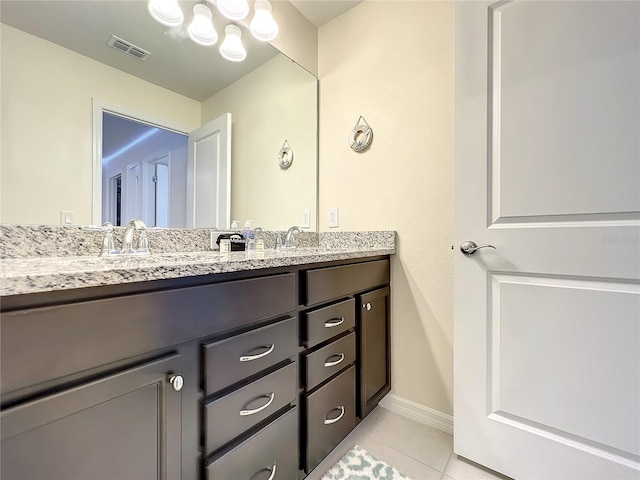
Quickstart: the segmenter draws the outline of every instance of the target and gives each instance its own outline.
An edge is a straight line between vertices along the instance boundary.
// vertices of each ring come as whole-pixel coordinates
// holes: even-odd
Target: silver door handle
[[[255,409],[244,409],[240,411],[240,416],[246,416],[255,414],[260,412],[269,407],[274,400],[275,396],[274,392],[267,394],[261,396],[261,397],[268,398],[268,401],[263,405]]]
[[[482,248],[491,248],[496,249],[496,247],[490,244],[478,246],[475,242],[471,241],[466,241],[461,244],[460,248],[461,252],[467,255],[472,255],[478,250]]]
[[[275,347],[275,343],[270,345],[264,345],[264,348],[267,348],[267,350],[259,354],[253,355],[244,355],[239,358],[240,362],[246,362],[256,360],[264,357],[272,353]]]
[[[340,354],[335,354],[327,358],[327,359],[324,363],[324,367],[332,367],[337,365],[344,361],[345,357],[344,353],[338,353]],[[329,361],[329,358],[336,357],[337,355],[338,359],[333,361]]]
[[[339,416],[335,417],[337,418],[329,419],[325,418],[324,423],[325,425],[329,425],[337,422],[344,416],[345,412],[345,407],[343,406],[339,406],[329,411],[331,412],[335,410],[339,410],[340,412]]]
[[[345,321],[344,317],[340,317],[338,318],[332,319],[325,322],[324,325],[325,328],[330,328],[335,327],[341,325]]]
[[[265,470],[270,472],[270,477],[266,480],[272,480],[275,478],[276,472],[276,462],[274,462],[272,466],[270,468],[268,467],[262,469],[257,472],[250,478],[252,479],[258,475],[258,473],[265,471]]]

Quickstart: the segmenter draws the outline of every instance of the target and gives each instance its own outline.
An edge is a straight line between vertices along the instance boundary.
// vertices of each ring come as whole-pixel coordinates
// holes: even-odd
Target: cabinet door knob
[[[366,309],[367,311],[371,310],[372,306],[371,307],[371,303],[367,302],[367,303],[362,305],[363,309]]]
[[[170,376],[169,381],[175,391],[179,391],[183,388],[184,382],[184,378],[180,375],[174,375]]]

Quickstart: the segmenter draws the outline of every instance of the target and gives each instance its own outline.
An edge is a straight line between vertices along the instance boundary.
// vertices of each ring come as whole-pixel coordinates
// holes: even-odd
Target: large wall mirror
[[[226,115],[231,115],[230,218],[242,223],[250,218],[255,226],[281,230],[301,223],[305,212],[310,212],[310,229],[317,230],[317,79],[272,46],[254,39],[242,25],[242,40],[247,51],[246,61],[236,63],[223,59],[218,51],[227,21],[212,7],[214,24],[221,39],[214,47],[197,46],[185,33],[196,1],[179,1],[186,18],[181,27],[163,27],[149,16],[146,0],[83,0],[61,1],[3,0],[1,13],[1,92],[0,223],[55,224],[72,219],[74,224],[94,224],[115,218],[113,211],[122,182],[155,182],[165,197],[153,205],[155,222],[149,212],[155,194],[147,187],[138,195],[146,202],[135,214],[153,225],[174,227],[193,226],[177,219],[184,216],[186,188],[181,187],[188,173],[181,171],[188,148],[172,140],[161,146],[156,143],[164,134],[148,134],[153,129],[187,135]],[[111,45],[115,37],[150,54],[144,61]],[[286,141],[295,155],[290,168],[281,169],[279,151]],[[120,182],[110,169],[109,178],[100,178],[105,170],[101,165],[104,156],[121,170]],[[116,121],[120,119],[144,122],[140,128]],[[194,226],[227,228],[229,224],[208,224]],[[133,202],[130,190],[119,200]],[[119,212],[121,222],[127,221],[125,210]]]

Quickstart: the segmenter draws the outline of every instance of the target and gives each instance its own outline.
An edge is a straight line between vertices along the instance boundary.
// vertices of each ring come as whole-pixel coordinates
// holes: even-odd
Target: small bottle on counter
[[[238,231],[239,229],[239,224],[237,220],[233,220],[231,224],[230,229],[232,231]]]
[[[253,229],[251,220],[247,220],[244,226],[242,231],[242,235],[245,240],[246,250],[250,251],[254,251],[256,248],[255,238],[255,234]]]

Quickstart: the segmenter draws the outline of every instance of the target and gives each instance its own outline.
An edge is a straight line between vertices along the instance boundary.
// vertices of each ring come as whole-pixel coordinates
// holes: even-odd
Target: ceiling
[[[317,27],[321,26],[333,19],[349,10],[363,0],[289,0],[301,13]]]

